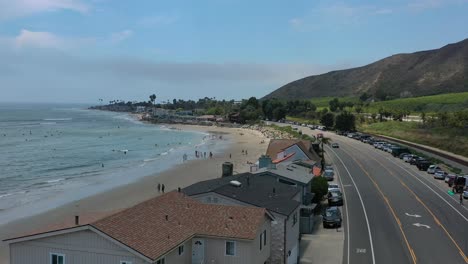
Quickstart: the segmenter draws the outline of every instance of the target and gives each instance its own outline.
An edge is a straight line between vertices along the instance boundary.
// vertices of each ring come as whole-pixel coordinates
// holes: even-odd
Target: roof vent
[[[233,220],[233,217],[231,216],[227,217],[231,220]]]
[[[290,168],[286,168],[287,170],[292,171],[294,170]]]
[[[242,183],[238,181],[234,180],[232,181],[230,181],[230,185],[237,187],[241,187]]]
[[[168,215],[166,213],[165,218],[165,220],[168,221]]]

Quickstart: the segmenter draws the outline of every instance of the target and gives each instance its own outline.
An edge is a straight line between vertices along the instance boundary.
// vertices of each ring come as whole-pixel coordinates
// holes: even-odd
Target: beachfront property
[[[181,193],[174,191],[151,199],[123,211],[90,223],[80,223],[78,217],[74,226],[64,226],[60,228],[5,240],[10,246],[10,264],[117,264],[136,264],[153,263],[157,264],[176,263],[226,263],[239,264],[250,263],[255,264],[268,262],[271,252],[271,225],[274,218],[265,208],[202,203]]]
[[[320,164],[320,158],[314,150],[313,146],[311,142],[307,140],[289,139],[271,139],[267,148],[266,155],[269,156],[274,164],[278,164],[284,162],[300,160],[310,160]]]
[[[260,207],[261,208],[266,208],[270,214],[274,217],[271,228],[271,256],[268,263],[284,263],[291,264],[298,263],[300,230],[299,229],[299,213],[301,202],[301,191],[299,188],[278,182],[275,178],[265,177],[250,173],[243,173],[236,175],[209,180],[196,183],[183,189],[182,192],[201,202],[208,204],[217,204]]]

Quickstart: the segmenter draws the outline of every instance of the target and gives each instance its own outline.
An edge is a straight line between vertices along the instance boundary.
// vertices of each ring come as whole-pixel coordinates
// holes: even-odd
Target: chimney
[[[166,213],[165,218],[165,220],[168,221],[168,215]]]
[[[79,215],[75,215],[75,225],[79,225]]]

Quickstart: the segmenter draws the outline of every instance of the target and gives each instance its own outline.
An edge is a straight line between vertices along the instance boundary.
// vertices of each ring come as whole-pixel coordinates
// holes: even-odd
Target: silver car
[[[332,170],[326,169],[324,172],[323,176],[329,181],[335,180],[334,179],[334,171]]]
[[[447,174],[447,173],[441,170],[436,170],[434,174],[434,179],[445,180],[445,178]]]
[[[427,173],[432,174],[434,174],[436,171],[441,169],[439,166],[435,165],[430,165],[428,169],[427,168]]]
[[[464,193],[463,191],[463,197],[464,199],[468,199],[468,190],[465,189]]]

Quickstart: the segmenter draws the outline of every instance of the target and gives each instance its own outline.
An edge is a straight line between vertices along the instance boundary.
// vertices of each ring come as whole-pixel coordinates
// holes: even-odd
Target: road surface
[[[333,163],[338,171],[345,197],[345,205],[343,209],[345,234],[343,254],[343,263],[361,264],[368,263],[468,263],[468,200],[465,200],[466,207],[459,204],[458,197],[451,196],[447,193],[449,189],[443,181],[436,180],[425,172],[418,171],[416,167],[408,164],[388,153],[376,149],[372,146],[353,139],[325,132],[325,136],[339,144],[340,148],[331,148],[326,145],[325,150],[330,158],[326,163]],[[315,135],[321,131],[311,130],[307,128],[301,127],[302,132],[311,135]]]

